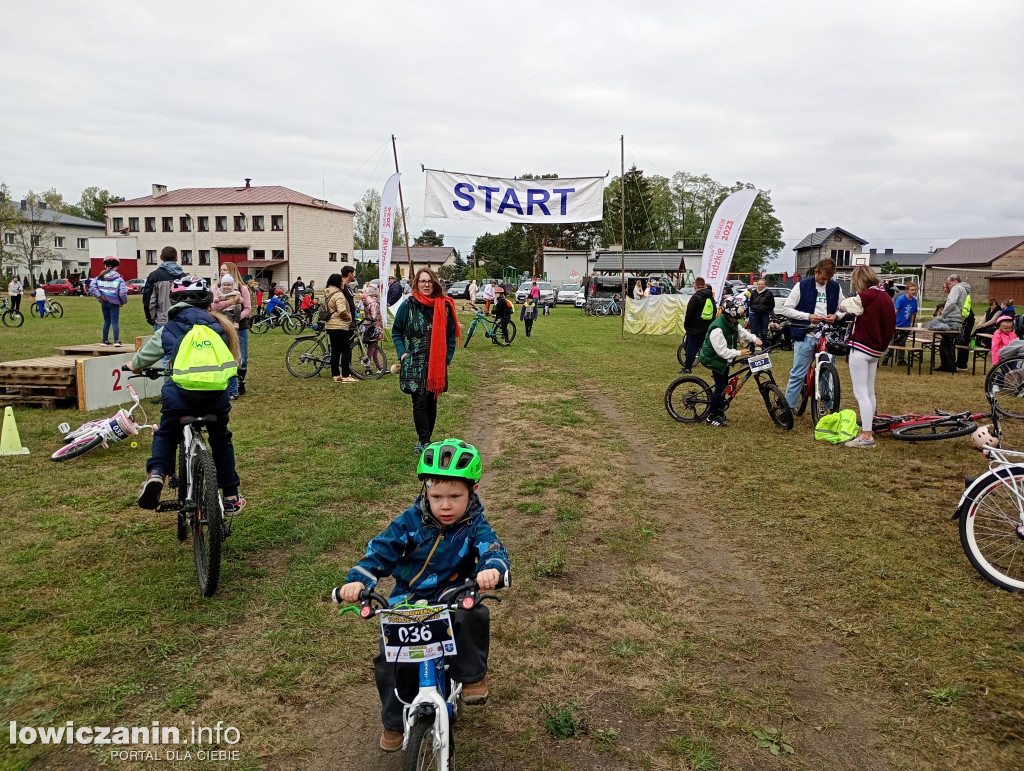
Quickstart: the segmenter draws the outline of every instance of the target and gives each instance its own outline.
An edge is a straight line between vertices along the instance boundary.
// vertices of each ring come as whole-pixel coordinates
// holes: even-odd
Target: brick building
[[[938,250],[925,262],[924,297],[930,300],[940,300],[944,295],[943,285],[948,275],[957,274],[971,286],[972,301],[984,306],[990,297],[989,280],[995,275],[1009,271],[1024,271],[1024,236],[1008,236],[1002,237],[960,239],[948,247]]]
[[[242,274],[250,273],[265,287],[272,281],[286,287],[299,277],[323,287],[329,275],[352,263],[354,211],[280,186],[251,186],[248,178],[243,187],[219,188],[188,188],[168,191],[166,186],[154,184],[150,195],[105,206],[108,235],[120,233],[137,238],[139,254],[138,276],[144,278],[158,266],[160,249],[171,245],[178,250],[179,262],[186,271],[213,280],[219,273],[221,263],[234,261]]]

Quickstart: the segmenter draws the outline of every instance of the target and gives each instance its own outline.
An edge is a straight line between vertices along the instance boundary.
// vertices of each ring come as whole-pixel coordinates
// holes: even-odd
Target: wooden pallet
[[[30,359],[4,362],[0,363],[0,386],[74,386],[76,378],[76,356],[52,356]]]
[[[89,343],[85,344],[59,347],[57,350],[63,355],[86,356],[101,356],[114,355],[132,352],[133,346],[129,345],[118,347],[111,345],[106,346],[99,343]]]

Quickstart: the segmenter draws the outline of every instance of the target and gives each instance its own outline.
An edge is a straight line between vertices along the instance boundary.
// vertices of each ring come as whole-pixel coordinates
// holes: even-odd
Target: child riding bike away
[[[205,424],[223,498],[225,514],[234,514],[242,510],[246,501],[238,493],[239,482],[228,423],[231,406],[227,390],[230,376],[235,374],[235,367],[226,368],[202,391],[180,386],[176,379],[188,385],[187,372],[179,372],[175,367],[182,342],[196,325],[204,325],[222,338],[237,363],[239,357],[238,336],[231,322],[222,314],[209,310],[214,298],[206,280],[184,274],[173,282],[170,292],[171,306],[166,324],[156,330],[152,338],[134,356],[131,367],[137,373],[167,357],[173,375],[165,379],[162,389],[162,409],[160,426],[154,433],[151,458],[147,462],[148,475],[139,494],[138,505],[145,509],[156,509],[168,474],[175,468],[175,452],[182,439],[183,429],[181,418],[187,416],[204,417],[212,414],[217,419]]]
[[[363,588],[373,588],[381,577],[393,575],[396,583],[388,601],[393,605],[405,600],[435,602],[444,591],[474,576],[481,591],[498,587],[503,575],[508,586],[509,556],[485,517],[483,506],[476,492],[483,468],[477,448],[455,438],[427,445],[420,457],[417,476],[423,481],[422,491],[411,507],[397,517],[384,532],[370,540],[365,557],[349,572],[339,594],[345,602],[356,602]],[[452,618],[457,654],[450,660],[450,676],[463,684],[462,697],[466,704],[484,704],[489,696],[486,678],[489,643],[489,612],[482,603],[471,610],[458,612]],[[418,690],[418,665],[386,663],[382,642],[374,663],[375,677],[382,704],[383,733],[379,744],[387,752],[400,750],[403,742],[403,718],[402,701],[411,702]]]
[[[761,340],[740,326],[738,322],[746,314],[746,300],[741,296],[731,296],[721,300],[721,314],[710,325],[699,355],[700,363],[712,371],[715,386],[707,419],[708,424],[720,427],[725,425],[724,396],[729,380],[729,367],[736,358],[747,355],[748,351],[737,349],[738,342],[763,345]]]

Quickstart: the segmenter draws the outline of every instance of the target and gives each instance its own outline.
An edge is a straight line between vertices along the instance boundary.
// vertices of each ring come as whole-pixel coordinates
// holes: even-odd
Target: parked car
[[[58,294],[67,296],[75,292],[75,285],[69,279],[58,279],[52,282],[44,283],[41,286],[48,295]]]
[[[469,299],[469,281],[460,281],[454,283],[449,287],[447,292],[450,297],[464,299]]]
[[[126,282],[129,294],[138,294],[143,292],[146,280],[144,279],[131,279]]]
[[[781,314],[781,310],[792,289],[787,287],[768,287],[767,289],[774,297],[775,308],[774,311],[777,314]]]
[[[554,303],[555,299],[555,294],[552,283],[545,281],[537,281],[540,292],[540,303]],[[532,288],[533,280],[527,280],[522,283],[516,293],[515,298],[516,302],[523,302],[530,293]]]
[[[579,285],[572,283],[567,283],[560,286],[556,299],[557,303],[568,303],[570,304],[575,302],[580,291]]]
[[[583,307],[586,303],[587,298],[586,293],[582,288],[577,292],[574,302],[574,306],[578,308]]]

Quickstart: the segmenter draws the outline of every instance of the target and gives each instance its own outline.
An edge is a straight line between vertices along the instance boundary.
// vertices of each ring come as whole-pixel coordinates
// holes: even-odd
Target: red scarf
[[[451,298],[446,296],[436,297],[427,297],[415,289],[412,298],[425,307],[433,307],[432,331],[431,336],[426,384],[428,392],[437,396],[444,392],[446,381],[447,335],[446,331],[447,325],[445,306],[450,307],[452,318],[456,320],[456,340],[460,340],[461,332],[457,321],[455,304]],[[435,334],[436,330],[440,330],[441,334]]]

